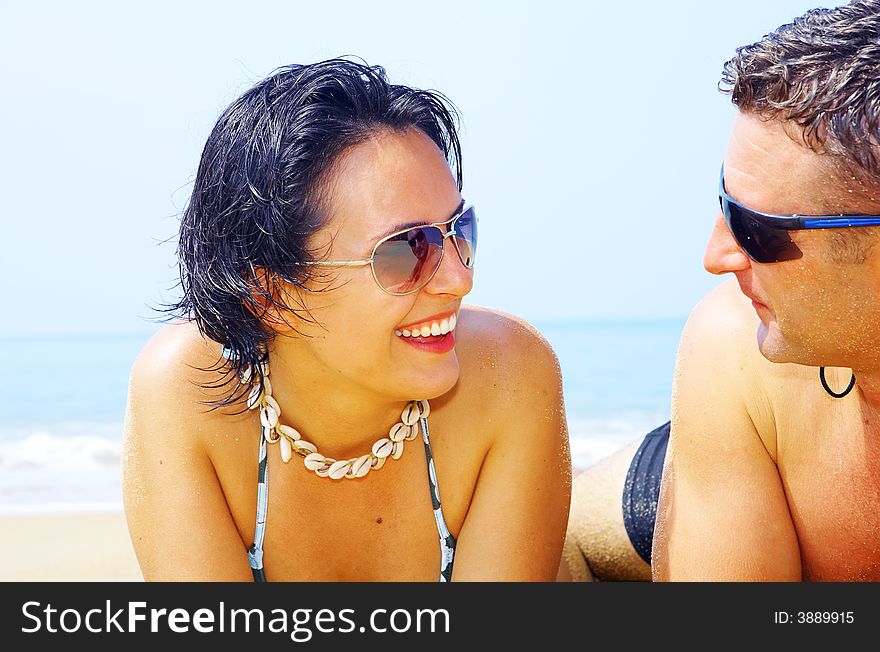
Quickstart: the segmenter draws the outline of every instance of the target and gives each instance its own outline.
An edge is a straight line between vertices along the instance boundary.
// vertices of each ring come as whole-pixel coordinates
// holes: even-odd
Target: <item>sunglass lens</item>
[[[406,294],[422,287],[438,268],[441,260],[442,242],[442,235],[437,227],[419,227],[400,234],[382,242],[375,251],[373,262],[374,272],[379,283],[387,292],[394,294]]]
[[[748,256],[758,263],[770,263],[779,262],[801,258],[803,254],[793,241],[787,230],[774,228],[762,221],[750,211],[733,203],[721,198],[722,209],[731,233]]]
[[[454,238],[457,251],[464,266],[470,269],[473,268],[477,242],[477,220],[474,208],[470,207],[460,215],[454,224],[455,235]]]

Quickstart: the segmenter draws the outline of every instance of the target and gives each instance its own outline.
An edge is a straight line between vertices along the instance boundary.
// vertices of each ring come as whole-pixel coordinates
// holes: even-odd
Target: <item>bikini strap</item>
[[[456,541],[447,526],[442,509],[438,484],[430,443],[427,417],[422,417],[420,421],[427,460],[429,487],[434,515],[440,539],[441,555],[441,569],[439,581],[444,582],[451,581]]]
[[[264,427],[260,436],[256,522],[254,542],[248,552],[248,556],[255,582],[265,582],[266,580],[263,568],[263,546],[268,504],[268,473],[266,435]]]

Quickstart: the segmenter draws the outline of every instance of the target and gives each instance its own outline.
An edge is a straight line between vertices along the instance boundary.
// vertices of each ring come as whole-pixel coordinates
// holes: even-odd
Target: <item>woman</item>
[[[126,424],[124,496],[129,529],[146,580],[551,580],[560,560],[570,494],[570,466],[558,363],[547,343],[524,321],[486,309],[461,306],[472,286],[476,233],[476,213],[461,197],[460,149],[453,114],[440,94],[389,84],[382,69],[333,59],[319,64],[286,67],[249,90],[223,113],[208,139],[181,227],[179,251],[183,296],[175,311],[185,320],[165,326],[146,346],[132,368]]]

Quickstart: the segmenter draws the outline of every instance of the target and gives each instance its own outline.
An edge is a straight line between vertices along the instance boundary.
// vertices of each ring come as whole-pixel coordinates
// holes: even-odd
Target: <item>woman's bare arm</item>
[[[144,348],[132,369],[126,413],[123,458],[123,490],[125,510],[132,542],[145,579],[157,581],[226,581],[251,579],[245,547],[234,524],[223,493],[204,445],[205,421],[193,417],[193,405],[199,406],[202,391],[192,380],[194,371],[187,359],[193,357],[191,337],[181,330],[186,326],[170,326],[162,330]]]
[[[551,581],[555,578],[561,554],[568,514],[571,486],[571,464],[558,361],[547,342],[531,328],[519,321],[502,315],[492,316],[507,323],[493,324],[487,331],[498,351],[499,364],[493,369],[485,369],[482,385],[498,399],[491,409],[497,416],[497,428],[482,465],[472,499],[458,538],[453,581]]]

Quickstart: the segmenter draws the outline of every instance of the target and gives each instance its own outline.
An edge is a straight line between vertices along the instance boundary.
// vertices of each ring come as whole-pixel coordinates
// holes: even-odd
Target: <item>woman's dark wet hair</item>
[[[459,189],[462,185],[461,152],[457,132],[458,112],[441,93],[390,84],[383,68],[343,59],[335,59],[307,65],[292,65],[278,70],[235,100],[220,116],[204,147],[190,200],[181,219],[178,250],[182,298],[168,309],[172,316],[194,320],[203,335],[222,344],[230,355],[211,369],[220,373],[220,380],[206,387],[225,390],[221,397],[206,402],[215,407],[237,404],[255,382],[263,382],[258,374],[249,384],[238,384],[242,374],[262,361],[273,333],[262,319],[270,309],[283,309],[301,320],[311,319],[301,306],[285,305],[279,283],[302,284],[311,268],[296,265],[316,258],[306,245],[309,238],[328,219],[322,204],[322,182],[342,153],[382,131],[418,128],[434,141],[455,172]]]

